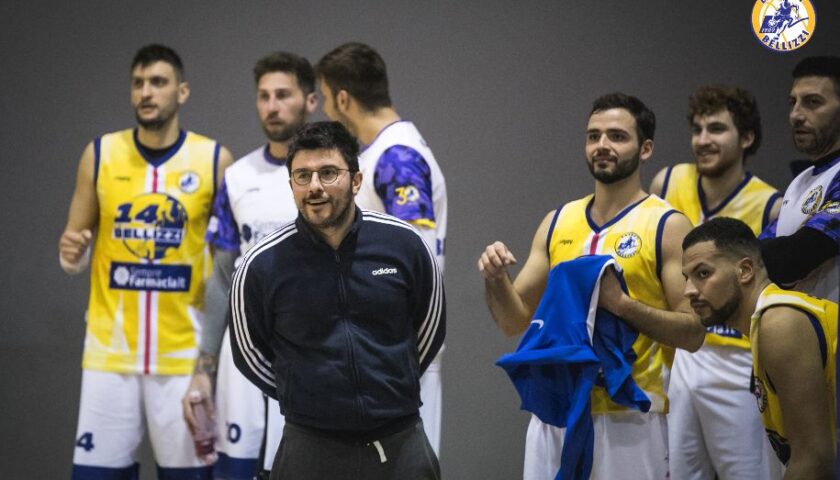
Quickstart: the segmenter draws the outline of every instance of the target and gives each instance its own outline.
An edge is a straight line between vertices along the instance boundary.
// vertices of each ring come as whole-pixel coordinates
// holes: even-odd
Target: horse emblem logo
[[[623,258],[628,258],[633,256],[639,251],[642,242],[640,237],[635,232],[628,232],[619,237],[615,245],[615,250],[616,254]]]
[[[756,0],[752,13],[752,28],[757,38],[765,47],[778,52],[788,52],[802,47],[810,40],[813,35],[816,24],[816,14],[811,0]]]

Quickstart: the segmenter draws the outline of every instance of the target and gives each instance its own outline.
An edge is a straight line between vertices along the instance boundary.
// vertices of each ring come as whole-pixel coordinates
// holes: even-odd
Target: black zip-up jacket
[[[250,250],[235,273],[230,293],[231,339],[234,362],[241,372],[266,393],[278,400],[286,420],[300,425],[338,432],[363,432],[378,428],[392,421],[419,412],[419,377],[439,351],[445,335],[445,302],[442,278],[433,253],[413,227],[393,217],[357,208],[351,229],[336,251],[322,240],[301,217],[269,235]]]

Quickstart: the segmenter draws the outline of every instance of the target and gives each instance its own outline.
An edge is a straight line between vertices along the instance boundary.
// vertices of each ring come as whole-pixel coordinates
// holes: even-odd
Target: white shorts
[[[112,471],[113,478],[119,478],[125,473],[115,471],[136,469],[139,458],[139,449],[147,426],[157,465],[163,469],[173,468],[182,469],[194,467],[199,470],[210,469],[196,456],[192,438],[182,417],[181,399],[189,386],[191,376],[123,374],[83,369],[79,416],[73,460],[74,468],[74,478],[84,478],[95,470],[102,476],[103,470]]]
[[[226,479],[251,479],[256,471],[264,433],[266,409],[264,394],[240,372],[233,363],[228,329],[225,329],[219,356],[215,399],[217,424],[217,437],[216,448],[219,454],[219,460],[214,471],[216,476]]]
[[[420,379],[420,392],[422,405],[419,411],[427,437],[438,459],[440,458],[440,438],[442,406],[442,386],[441,369],[443,349],[442,349],[428,367]]]
[[[613,414],[593,414],[594,437],[593,468],[589,479],[595,480],[655,480],[668,478],[668,452],[666,415],[659,413],[643,413],[634,411]],[[565,432],[565,428],[559,428],[544,423],[533,414],[527,429],[523,480],[554,480],[559,470]]]
[[[668,421],[671,473],[673,478],[691,480],[734,479],[781,479],[780,464],[773,453],[761,422],[755,398],[749,388],[752,365],[752,352],[740,348],[705,344],[695,353],[677,349],[669,388],[670,410]]]

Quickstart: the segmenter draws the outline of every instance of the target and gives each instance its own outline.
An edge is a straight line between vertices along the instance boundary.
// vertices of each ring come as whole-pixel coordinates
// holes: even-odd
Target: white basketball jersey
[[[289,174],[286,165],[273,163],[266,159],[265,147],[260,147],[234,163],[226,170],[225,179],[231,209],[240,232],[241,246],[240,251],[244,254],[264,236],[286,223],[295,220],[298,214],[289,182]]]
[[[439,265],[443,271],[444,266],[447,217],[447,197],[444,177],[432,152],[413,123],[406,121],[398,121],[384,128],[370,145],[365,148],[359,157],[360,169],[363,175],[362,185],[355,201],[361,208],[388,213],[404,220],[435,229],[436,245],[429,245],[436,254]],[[431,200],[433,212],[433,222],[408,216],[402,215],[398,208],[387,209],[383,198],[377,190],[375,177],[380,159],[387,150],[396,146],[408,147],[419,153],[428,166],[431,185]],[[403,191],[404,185],[396,184],[383,186]],[[424,181],[416,178],[411,181]]]
[[[826,202],[826,197],[836,176],[840,173],[840,161],[824,171],[814,175],[813,171],[814,167],[810,167],[797,176],[789,186],[785,193],[776,228],[776,236],[789,236],[799,230],[812,215],[821,210]],[[828,260],[814,271],[807,277],[796,284],[795,289],[816,297],[829,299],[836,302],[838,298],[838,261],[840,257],[835,257]]]

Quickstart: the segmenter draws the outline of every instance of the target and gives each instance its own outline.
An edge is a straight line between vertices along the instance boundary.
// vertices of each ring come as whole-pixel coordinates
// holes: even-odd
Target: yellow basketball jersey
[[[215,174],[219,148],[215,141],[191,132],[181,132],[178,142],[158,159],[147,159],[138,146],[135,131],[130,129],[105,135],[94,141],[95,159],[95,184],[99,207],[99,218],[91,265],[91,285],[83,368],[124,373],[159,374],[190,374],[196,357],[204,283],[210,272],[209,254],[205,246],[204,237],[215,188]]]
[[[829,409],[831,425],[835,425],[835,406],[836,398],[835,381],[837,342],[837,329],[838,307],[834,302],[809,296],[803,293],[782,289],[771,283],[761,293],[757,303],[756,310],[752,317],[750,329],[753,357],[753,376],[751,388],[757,399],[760,414],[771,444],[782,462],[786,464],[790,456],[790,447],[785,434],[782,412],[780,407],[778,395],[772,384],[772,379],[768,380],[765,369],[757,349],[759,331],[758,327],[762,313],[769,308],[782,305],[796,308],[808,314],[819,340],[824,363],[825,390],[830,399]],[[831,432],[837,432],[834,427]]]
[[[583,255],[596,254],[608,254],[613,256],[622,268],[629,295],[633,298],[658,309],[668,308],[659,276],[661,253],[661,239],[666,218],[676,211],[660,198],[652,195],[626,208],[606,224],[599,226],[594,223],[589,214],[594,195],[590,195],[585,198],[568,203],[556,212],[548,234],[548,250],[551,267]],[[662,376],[673,360],[673,348],[658,343],[640,333],[633,345],[633,350],[637,356],[631,371],[633,379],[651,400],[651,412],[667,412],[667,398]],[[604,388],[596,386],[592,394],[592,414],[626,411],[626,408],[612,402]]]
[[[715,217],[729,217],[744,221],[751,229],[757,236],[769,222],[769,217],[773,204],[780,196],[777,190],[748,172],[743,180],[726,199],[713,209],[709,209],[700,182],[700,177],[694,164],[683,163],[666,169],[666,178],[663,185],[663,198],[676,209],[684,213],[695,226]],[[722,346],[732,346],[746,349],[750,348],[749,340],[735,329],[722,325],[707,328],[706,344]]]

